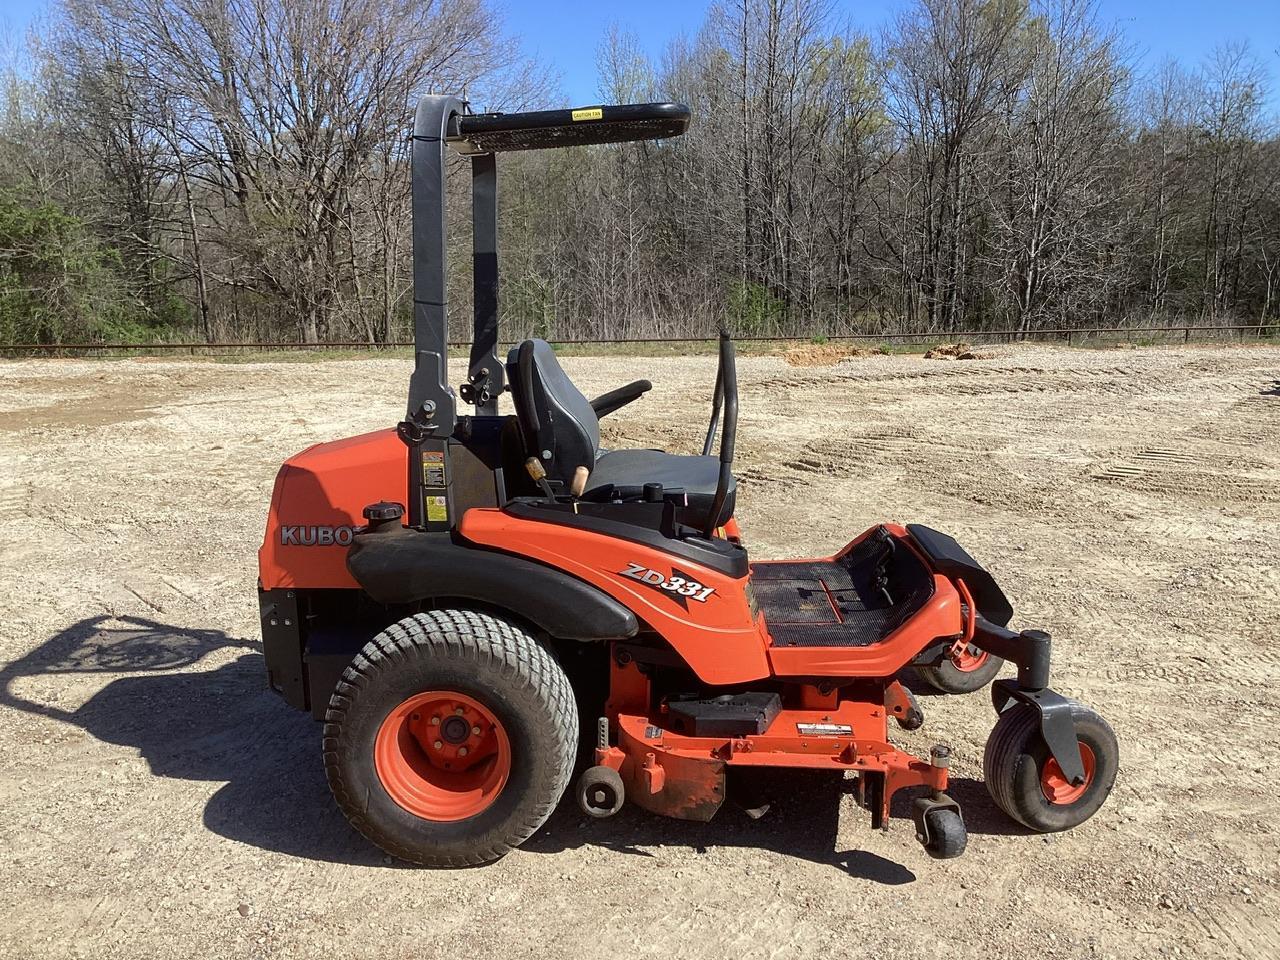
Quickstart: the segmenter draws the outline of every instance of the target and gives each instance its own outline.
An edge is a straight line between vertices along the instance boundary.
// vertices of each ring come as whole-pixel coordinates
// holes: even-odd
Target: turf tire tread
[[[577,746],[579,729],[576,703],[568,679],[548,650],[521,627],[491,614],[463,609],[443,609],[419,613],[389,626],[365,645],[345,670],[332,695],[324,718],[323,753],[326,775],[335,798],[357,831],[396,858],[426,866],[457,867],[480,865],[498,859],[537,831],[551,814],[569,782]],[[358,697],[385,671],[401,669],[423,655],[471,664],[483,671],[496,670],[544,706],[554,728],[554,740],[559,746],[553,783],[523,813],[523,817],[508,836],[464,856],[424,855],[399,844],[368,817],[366,805],[346,784],[339,760],[339,741],[346,715]]]

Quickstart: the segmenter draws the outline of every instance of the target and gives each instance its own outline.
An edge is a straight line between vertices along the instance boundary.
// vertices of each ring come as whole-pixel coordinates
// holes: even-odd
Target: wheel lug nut
[[[454,711],[456,715],[460,716],[464,715],[464,707],[457,707]]]
[[[477,725],[471,728],[471,732],[473,736],[478,736],[481,732],[481,728]]]
[[[439,716],[433,716],[430,721],[431,725],[435,726],[439,725],[441,721]]]
[[[459,748],[458,753],[459,757],[464,757],[468,754],[468,750],[466,746]]]
[[[443,748],[443,744],[441,740],[436,740],[433,745],[435,750],[440,750]]]

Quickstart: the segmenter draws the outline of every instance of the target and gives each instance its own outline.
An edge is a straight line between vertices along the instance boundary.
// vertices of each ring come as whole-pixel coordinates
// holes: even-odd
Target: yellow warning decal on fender
[[[586,109],[575,109],[571,111],[572,121],[602,120],[603,112],[602,108],[588,108]]]

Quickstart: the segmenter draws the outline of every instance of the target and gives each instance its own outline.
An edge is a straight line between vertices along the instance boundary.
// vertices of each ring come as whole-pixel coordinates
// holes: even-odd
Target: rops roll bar
[[[738,392],[736,374],[736,361],[733,343],[728,333],[722,330],[719,340],[719,360],[711,419],[702,455],[709,455],[713,439],[723,406],[723,428],[721,434],[719,453],[720,466],[716,492],[703,533],[705,537],[712,538],[721,523],[721,517],[733,479],[731,467],[733,461],[738,411]]]

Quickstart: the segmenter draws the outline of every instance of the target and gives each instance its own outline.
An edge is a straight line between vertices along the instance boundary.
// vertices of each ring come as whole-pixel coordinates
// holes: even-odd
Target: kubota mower
[[[1050,636],[1008,629],[1012,608],[991,576],[949,536],[923,526],[883,524],[861,534],[833,557],[752,562],[734,517],[738,389],[732,343],[722,335],[710,420],[701,456],[600,448],[599,419],[640,398],[651,386],[640,380],[589,401],[576,389],[545,342],[527,339],[498,360],[497,152],[675,137],[688,126],[689,109],[668,103],[515,114],[472,114],[458,98],[428,96],[417,109],[412,152],[415,359],[405,419],[397,428],[315,446],[287,461],[277,476],[260,563],[262,626],[270,684],[291,704],[324,720],[323,759],[334,796],[355,827],[389,854],[423,865],[464,865],[495,859],[533,834],[563,797],[581,747],[595,754],[576,782],[576,802],[593,818],[615,814],[626,801],[668,816],[707,821],[725,803],[727,774],[777,766],[851,776],[874,827],[886,827],[894,794],[911,788],[916,836],[934,857],[958,856],[967,842],[959,805],[947,795],[949,749],[938,744],[922,759],[892,745],[888,723],[914,730],[925,719],[913,695],[896,677],[910,665],[943,690],[976,690],[1009,660],[1018,676],[991,684],[996,721],[983,757],[986,783],[997,806],[1032,831],[1075,827],[1099,809],[1112,787],[1119,759],[1115,737],[1102,717],[1049,689]],[[455,394],[447,379],[445,160],[449,147],[471,159],[475,328],[467,380]],[[498,402],[509,389],[515,412],[500,415]]]

